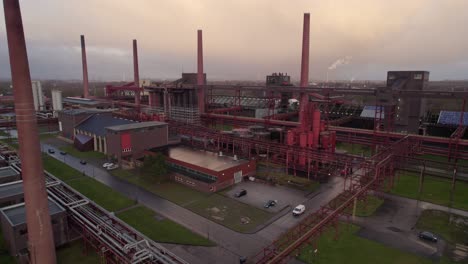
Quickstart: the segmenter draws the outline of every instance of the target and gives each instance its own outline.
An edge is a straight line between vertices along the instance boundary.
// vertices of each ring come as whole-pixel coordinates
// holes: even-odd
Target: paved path
[[[83,165],[79,163],[79,159],[69,155],[60,155],[59,150],[49,144],[41,143],[41,147],[45,153],[50,148],[56,150],[52,157],[78,170],[129,197],[138,200],[138,202],[148,207],[166,217],[204,236],[217,243],[219,247],[209,248],[172,245],[167,247],[172,251],[191,263],[207,263],[206,259],[216,260],[215,263],[238,263],[239,256],[252,256],[258,252],[264,247],[269,244],[285,231],[298,223],[300,219],[295,218],[290,214],[285,215],[255,234],[244,234],[236,232],[196,214],[191,211],[132,184],[121,180],[111,175],[105,170],[97,166],[91,164]],[[317,195],[311,198],[304,198],[304,203],[307,208],[307,214],[311,214],[315,211],[338,195],[343,189],[343,182],[342,178],[332,178],[328,184],[323,184],[319,190]]]
[[[350,218],[351,222],[362,227],[358,234],[363,237],[376,241],[391,247],[422,256],[437,260],[443,255],[446,244],[442,239],[437,243],[433,243],[422,241],[418,238],[418,231],[414,228],[423,210],[437,210],[468,217],[468,211],[464,211],[430,203],[402,197],[385,193],[378,194],[385,199],[384,204],[379,208],[373,216],[367,217],[360,217]]]

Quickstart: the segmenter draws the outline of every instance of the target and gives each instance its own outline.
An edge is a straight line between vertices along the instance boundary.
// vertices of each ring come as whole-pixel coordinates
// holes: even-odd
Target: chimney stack
[[[300,87],[303,89],[308,86],[309,78],[309,57],[310,35],[310,16],[309,12],[304,14],[303,31],[302,50],[301,71]],[[304,120],[303,115],[305,114],[306,106],[308,102],[308,95],[301,92],[300,97],[300,103],[299,120]]]
[[[16,117],[16,122],[18,133],[24,193],[28,242],[31,263],[56,263],[55,250],[45,182],[39,140],[37,122],[33,103],[32,86],[29,67],[25,40],[20,8],[18,0],[3,0],[4,5],[5,21],[10,61],[12,81],[14,92],[14,98]]]
[[[80,36],[81,40],[81,48],[82,58],[83,78],[83,96],[84,98],[88,98],[89,96],[89,87],[88,76],[87,61],[86,54],[85,39],[84,35],[82,35]]]
[[[133,55],[134,73],[134,82],[136,87],[140,87],[139,75],[138,56],[137,45],[137,41],[135,38],[133,41]],[[140,103],[140,93],[139,91],[135,91],[135,104],[139,105]]]
[[[202,34],[202,30],[198,30],[197,33],[197,76],[198,94],[198,101],[199,113],[202,114],[205,112],[205,94],[204,87],[201,86],[205,85],[205,82],[203,64],[203,47]]]
[[[308,86],[309,78],[309,57],[310,35],[310,14],[305,12],[304,17],[303,31],[302,52],[301,71],[301,75],[300,86],[302,87],[306,87]]]

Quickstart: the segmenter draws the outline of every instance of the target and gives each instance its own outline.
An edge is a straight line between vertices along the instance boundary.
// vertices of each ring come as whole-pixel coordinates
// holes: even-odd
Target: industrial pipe
[[[56,263],[55,248],[54,243],[46,189],[42,163],[40,146],[33,101],[32,86],[20,8],[18,0],[3,0],[4,8],[6,29],[13,87],[20,156],[22,169],[22,176],[24,183],[24,194],[26,214],[26,221],[28,232],[28,244],[31,263],[39,263],[50,264]]]

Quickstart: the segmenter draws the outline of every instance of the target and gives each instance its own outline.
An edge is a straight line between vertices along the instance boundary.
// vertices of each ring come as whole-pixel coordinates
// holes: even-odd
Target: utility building
[[[106,134],[107,154],[120,162],[124,159],[131,161],[144,157],[144,151],[147,150],[168,145],[168,123],[152,121],[150,122],[132,123],[106,127]]]
[[[237,159],[237,157],[225,156],[221,153],[217,154],[212,152],[201,150],[197,150],[186,147],[173,147],[168,150],[166,162],[170,169],[176,173],[170,177],[177,182],[198,190],[206,192],[215,192],[221,190],[241,181],[244,177],[253,176],[256,170],[256,164],[255,160],[251,160]]]
[[[11,255],[16,256],[21,255],[28,250],[28,242],[27,237],[28,231],[26,223],[26,217],[25,204],[21,203],[6,207],[0,209],[1,224],[4,238]],[[56,247],[68,242],[68,232],[67,215],[66,210],[49,198],[48,203],[52,223],[53,235]]]

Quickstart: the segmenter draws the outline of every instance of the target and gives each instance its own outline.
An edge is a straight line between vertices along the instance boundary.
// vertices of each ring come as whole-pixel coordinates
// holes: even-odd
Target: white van
[[[298,216],[304,213],[306,208],[305,209],[305,205],[299,204],[301,205],[296,206],[292,212],[293,216]]]

